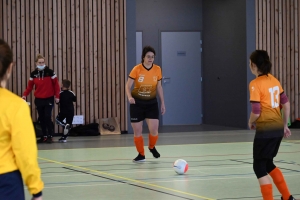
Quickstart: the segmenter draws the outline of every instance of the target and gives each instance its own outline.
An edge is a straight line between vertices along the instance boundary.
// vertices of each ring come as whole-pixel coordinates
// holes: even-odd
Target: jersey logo
[[[147,94],[151,93],[152,85],[144,85],[140,86],[140,87],[138,92],[141,94]]]
[[[153,76],[153,81],[157,82],[155,81],[157,81],[157,76]]]

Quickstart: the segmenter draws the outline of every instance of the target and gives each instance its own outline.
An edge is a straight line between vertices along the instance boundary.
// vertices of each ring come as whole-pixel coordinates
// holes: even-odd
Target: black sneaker
[[[149,148],[150,152],[152,153],[154,158],[159,158],[160,156],[160,155],[156,149],[155,147],[152,149]]]
[[[67,138],[65,137],[61,137],[58,141],[62,143],[66,143],[67,142]]]
[[[64,129],[64,133],[62,134],[67,135],[68,134],[71,127],[69,124],[66,124]]]
[[[52,143],[53,142],[52,137],[53,136],[48,136],[46,142],[48,143]]]
[[[288,200],[297,200],[291,195]],[[282,200],[283,200],[282,196],[281,199]]]
[[[47,141],[47,137],[46,136],[42,136],[38,141],[37,139],[37,143],[43,143]]]
[[[140,154],[139,153],[137,157],[133,159],[133,162],[144,162],[145,160],[145,156],[144,156]]]

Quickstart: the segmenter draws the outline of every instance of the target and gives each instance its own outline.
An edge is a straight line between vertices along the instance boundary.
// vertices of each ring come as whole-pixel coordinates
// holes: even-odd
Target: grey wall
[[[152,46],[156,50],[156,54],[155,63],[159,65],[163,68],[161,65],[160,37],[162,31],[202,31],[202,0],[136,0],[136,31],[142,31],[143,37],[143,46],[148,45]]]
[[[247,122],[250,111],[248,84],[253,77],[248,67],[248,59],[250,54],[255,48],[255,0],[126,0],[127,12],[127,71],[129,72],[135,64],[135,31],[143,31],[143,45],[152,45],[156,50],[157,56],[155,60],[156,64],[161,65],[160,36],[160,31],[201,31],[203,42],[202,66],[203,76],[203,108],[204,114],[203,123],[217,125],[245,128],[247,127]],[[132,129],[128,120],[128,132],[132,134]]]
[[[126,0],[126,26],[127,46],[127,74],[131,71],[133,65],[134,66],[135,65],[136,55],[136,0]],[[127,105],[127,111],[128,109],[127,115],[127,119],[128,119],[127,123],[128,129],[128,133],[133,133],[133,130],[130,124],[129,105],[128,103]],[[126,81],[128,76],[126,75]],[[125,86],[126,85],[122,86],[125,87]]]
[[[246,6],[247,1],[235,0],[204,0],[203,3],[203,103],[204,117],[203,122],[206,124],[220,125],[234,127],[246,128],[249,113],[248,108],[249,101],[248,100],[248,52],[247,43],[255,44],[255,35],[247,35],[247,11]],[[255,31],[255,23],[254,25],[254,33]],[[248,14],[251,14],[249,9]],[[252,14],[255,18],[255,13]]]
[[[250,55],[256,48],[256,23],[255,4],[255,0],[246,0],[246,25],[246,33],[247,51],[246,55],[247,55],[246,61],[248,64]],[[250,68],[248,66],[247,69],[247,86],[249,85],[250,81],[254,79],[255,77],[251,72]],[[247,106],[248,116],[249,116],[251,112],[251,108],[250,103],[248,103]],[[249,91],[247,94],[247,101],[249,102],[250,98]]]

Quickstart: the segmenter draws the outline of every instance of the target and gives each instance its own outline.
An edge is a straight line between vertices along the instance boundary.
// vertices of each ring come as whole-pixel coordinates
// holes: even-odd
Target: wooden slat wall
[[[47,65],[56,72],[60,83],[64,79],[68,79],[72,82],[71,89],[77,96],[77,101],[75,111],[77,115],[84,115],[85,119],[85,123],[93,123],[100,118],[117,117],[120,123],[121,131],[127,131],[126,115],[126,99],[124,90],[126,73],[126,47],[125,0],[48,0],[44,1],[38,0],[0,0],[0,37],[7,41],[13,49],[14,57],[16,64],[11,78],[8,84],[8,88],[18,95],[21,96],[27,85],[30,73],[35,67],[35,56],[40,53],[45,56]],[[34,106],[31,106],[33,120],[36,120],[37,114]],[[34,105],[33,91],[26,99]],[[57,116],[58,110],[56,105],[53,111],[53,117]],[[61,132],[56,125],[55,132]]]
[[[291,104],[291,119],[293,122],[296,118],[300,118],[300,114],[299,105],[300,101],[299,96],[299,88],[300,84],[299,75],[299,66],[300,59],[299,55],[300,37],[299,33],[300,31],[300,8],[298,0],[256,0],[256,48],[266,50],[269,52],[271,61],[273,65],[272,69],[272,73],[279,79],[282,84],[283,88],[288,96]]]

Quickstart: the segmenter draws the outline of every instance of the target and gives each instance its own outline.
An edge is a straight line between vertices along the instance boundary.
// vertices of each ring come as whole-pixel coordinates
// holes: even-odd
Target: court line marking
[[[192,171],[199,171],[200,174],[210,175],[209,174],[208,172],[205,172],[202,170],[211,169],[232,169],[236,168],[241,169],[251,168],[253,166],[246,164],[248,165],[237,166],[239,167],[234,166],[230,167],[219,167],[207,168],[195,167],[192,169],[189,170]],[[113,170],[112,170],[108,173],[113,174],[127,174],[134,173],[136,172],[132,172],[124,171],[116,169],[115,171]],[[47,177],[52,178],[50,177],[65,176],[82,176],[82,174],[72,174],[66,175],[56,174],[54,175],[42,175],[42,177]],[[147,173],[151,173],[154,171],[145,169],[141,171],[138,170],[138,172]],[[167,171],[169,172],[174,170],[167,169],[163,169],[161,170],[155,170],[155,172],[163,172]],[[282,167],[285,166],[289,166],[292,164],[284,163],[279,165],[277,166],[279,166],[283,169]],[[227,174],[222,174],[222,176],[225,176],[229,174]],[[89,166],[81,166],[84,167],[91,167]],[[289,176],[294,176],[292,175],[286,175]],[[191,175],[195,175],[193,174],[188,174]],[[243,175],[247,175],[249,174],[245,174]],[[59,168],[58,166],[57,168]],[[192,178],[194,178],[193,176]],[[151,180],[150,178],[149,180]]]
[[[65,150],[63,151],[68,150],[83,150],[81,149],[87,150],[100,149],[104,149],[121,148],[135,148],[135,146],[125,146],[123,147],[106,147],[84,148],[76,148],[64,149],[66,148],[58,149],[40,149],[37,151],[48,151]],[[193,146],[206,145],[219,144],[217,145],[222,144],[235,144],[250,143],[254,143],[252,142],[233,142],[229,143],[223,142],[225,143],[211,143],[195,144],[179,144],[173,145],[175,144],[169,145],[156,145],[157,147],[170,146]],[[148,148],[148,146],[143,146],[146,147]]]
[[[190,181],[202,181],[209,180],[207,181],[214,180],[220,180],[237,179],[245,179],[254,178],[252,179],[257,180],[253,172],[253,176],[252,174],[248,174],[244,176],[235,176],[235,177],[230,175],[228,176],[219,177],[201,178],[197,178],[189,180]],[[164,182],[178,182],[187,181],[184,179],[179,179],[161,180],[157,180],[147,179],[149,180],[153,180],[149,182],[155,183]],[[298,174],[293,174],[289,175],[285,174],[285,177],[289,177],[300,176],[299,172]],[[68,183],[60,182],[62,183],[56,183],[59,184],[70,184]],[[103,182],[101,181],[92,181],[95,182]],[[93,182],[91,181],[85,181],[88,182]],[[74,183],[76,183],[75,181]],[[75,184],[74,186],[76,186]]]
[[[189,196],[196,197],[201,199],[210,200],[215,200],[215,199],[198,195],[182,191],[169,188],[141,181],[120,176],[100,171],[87,168],[69,164],[67,163],[57,161],[44,158],[40,157],[38,157],[38,159],[54,163],[61,165],[66,166],[72,167],[76,169],[87,170],[85,171],[93,172],[98,174],[105,175],[109,177],[112,177],[128,181],[145,185],[150,186],[156,188],[163,189],[169,191],[175,192],[181,194],[183,194]]]
[[[200,171],[198,172],[205,174],[209,174],[206,172],[201,171],[204,170],[209,170],[213,169],[217,170],[230,169],[240,169],[253,168],[253,166],[248,164],[249,165],[243,165],[236,167],[210,167],[205,168],[197,167],[189,168],[189,171]],[[116,173],[120,174],[133,173],[139,172],[144,173],[151,173],[154,171],[144,170],[142,171],[138,170],[134,171],[136,172],[124,171],[120,171],[115,170],[117,171],[111,171],[111,173]],[[174,170],[169,170],[165,169],[167,170],[155,170],[155,172],[163,172],[172,171]],[[281,164],[283,165],[278,164],[277,165],[279,168],[283,166],[289,166],[292,164]]]
[[[210,145],[217,144],[215,145],[224,144],[230,145],[235,144],[243,144],[248,143],[253,144],[253,141],[249,142],[228,142],[212,143],[194,144],[180,144],[162,145],[157,145],[157,147],[172,146],[197,146],[206,145]],[[102,149],[122,148],[133,148],[136,146],[125,146],[121,147],[106,147],[82,148],[71,148],[53,149],[40,149],[37,151],[54,151],[65,150],[63,151],[70,150],[80,150],[84,149],[85,150]],[[291,145],[296,143],[294,143],[286,142],[288,144],[285,145]],[[285,141],[283,139],[282,143],[284,143]],[[300,141],[300,140],[293,140],[296,141]],[[143,146],[146,147],[148,148],[148,146]]]
[[[180,157],[191,158],[195,158],[212,157],[220,157],[237,156],[243,156],[247,155],[251,156],[254,154],[252,153],[242,153],[238,154],[208,154],[196,156],[186,156],[188,155],[173,156],[163,157],[166,159],[172,159]],[[115,159],[92,160],[71,160],[65,161],[66,163],[75,162],[103,162],[120,161],[127,161],[131,159],[129,158],[117,158]],[[290,154],[299,153],[300,151],[291,151],[287,152],[278,152],[278,154]],[[50,162],[39,162],[40,165],[44,164],[48,164]],[[150,157],[149,161],[154,161],[157,160],[153,158],[152,160]],[[82,150],[84,150],[83,148]],[[208,161],[210,161],[209,159]]]
[[[103,183],[99,184],[89,184],[71,185],[67,185],[49,186],[45,186],[45,188],[57,188],[72,187],[89,186],[109,185],[122,184],[127,184],[125,183]],[[192,179],[188,181],[198,181],[215,180],[224,180],[231,179],[233,178],[226,177],[222,177],[224,178],[208,178],[210,179],[205,178],[197,179]],[[187,181],[185,180],[173,179],[174,180],[169,180],[153,181],[150,182],[154,183],[163,183],[174,182],[178,182]],[[255,176],[245,176],[243,177],[234,177],[233,179],[247,179],[251,178],[255,179]],[[300,174],[295,174],[297,175],[285,175],[285,177],[295,176],[299,176]],[[62,184],[64,184],[63,182]]]
[[[206,175],[200,176],[202,175],[194,176],[192,175],[185,178],[191,178],[187,181],[209,180],[221,180],[245,178],[256,178],[254,173],[250,172],[252,173],[238,174],[226,174],[210,175]],[[186,179],[182,179],[174,177],[169,177],[171,178],[165,177],[167,178],[146,178],[142,180],[148,180],[148,181],[153,183],[160,182],[171,182],[178,181],[178,182],[182,181],[186,181]],[[300,176],[300,174],[298,173],[289,174],[285,173],[284,175],[285,177],[289,177]],[[50,184],[59,184],[80,183],[78,182],[61,182],[57,183],[47,183]],[[104,182],[102,181],[82,181],[87,183],[90,182]],[[165,180],[160,180],[163,179]]]

